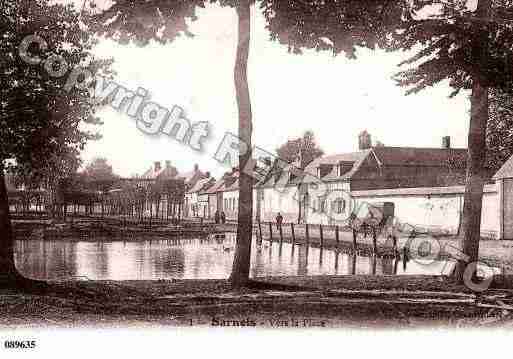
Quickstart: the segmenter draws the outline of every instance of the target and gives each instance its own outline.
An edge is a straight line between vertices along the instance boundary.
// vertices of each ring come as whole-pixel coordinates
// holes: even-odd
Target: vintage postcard
[[[53,340],[76,330],[178,328],[200,333],[238,330],[317,333],[334,329],[402,329],[508,329],[513,323],[513,6],[511,1],[363,0],[0,0],[0,355],[33,352],[45,343],[36,333],[54,328]]]

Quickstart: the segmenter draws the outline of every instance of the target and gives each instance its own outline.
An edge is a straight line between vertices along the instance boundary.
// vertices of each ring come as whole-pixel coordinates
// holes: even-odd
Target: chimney
[[[166,168],[170,168],[171,166],[171,161],[170,160],[166,160],[165,162],[166,166]]]
[[[451,147],[451,145],[450,136],[446,136],[442,137],[442,148],[445,149],[450,149]]]
[[[154,164],[154,171],[156,172],[160,171],[161,167],[161,165],[160,161],[155,161]]]
[[[199,171],[199,166],[200,165],[196,164],[194,166],[194,171],[197,172]]]
[[[372,145],[371,135],[365,130],[358,135],[359,150],[364,150],[369,149],[373,146]]]

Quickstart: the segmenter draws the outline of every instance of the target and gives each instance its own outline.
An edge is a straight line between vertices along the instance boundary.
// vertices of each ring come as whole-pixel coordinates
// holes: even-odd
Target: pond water
[[[228,234],[225,239],[199,239],[96,242],[84,241],[43,241],[35,240],[17,241],[15,247],[15,256],[17,267],[25,276],[36,279],[62,280],[67,279],[118,280],[194,279],[227,279],[230,273],[234,254],[235,236]],[[411,260],[406,263],[399,259],[357,256],[314,248],[307,248],[303,245],[281,244],[265,242],[260,248],[253,244],[250,276],[254,277],[269,276],[288,276],[362,274],[388,275],[421,274],[445,274],[451,267],[452,263],[437,261],[428,265]]]

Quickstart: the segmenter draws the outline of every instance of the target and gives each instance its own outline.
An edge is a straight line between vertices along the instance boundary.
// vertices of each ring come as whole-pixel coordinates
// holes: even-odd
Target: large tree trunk
[[[468,264],[478,260],[479,245],[481,224],[481,217],[483,190],[485,179],[483,168],[486,150],[486,125],[488,118],[488,89],[482,86],[476,81],[473,86],[471,102],[471,117],[468,141],[468,150],[466,183],[463,208],[463,215],[461,223],[462,231],[462,236],[461,241],[463,254],[468,257],[459,259],[455,269],[454,276],[459,282],[463,282],[463,274]]]
[[[463,208],[462,229],[462,236],[461,241],[464,258],[459,258],[454,271],[453,276],[458,282],[463,283],[465,270],[468,264],[478,261],[480,235],[481,229],[481,218],[483,191],[485,180],[484,166],[486,154],[486,131],[489,114],[488,98],[489,90],[486,84],[486,78],[480,75],[479,63],[486,63],[488,48],[488,38],[485,31],[473,44],[473,50],[480,61],[474,65],[478,68],[473,75],[473,84],[471,98],[471,114],[468,138],[468,149],[466,183]],[[491,8],[491,0],[479,0],[476,12],[476,17],[483,19],[487,18]],[[476,273],[469,273],[474,277]]]
[[[247,77],[247,66],[249,53],[250,39],[250,0],[240,0],[236,8],[238,16],[238,41],[235,66],[234,71],[234,77],[237,101],[239,113],[239,137],[247,146],[248,152],[239,154],[239,169],[242,169],[251,157],[252,115],[249,91]],[[239,287],[244,286],[248,283],[249,279],[252,233],[252,213],[253,201],[252,188],[253,182],[251,177],[240,170],[239,187],[238,222],[235,254],[232,271],[230,279],[233,287]]]
[[[0,162],[0,283],[14,282],[19,275],[15,266],[13,244],[14,241],[9,212],[9,207],[6,183],[4,170]]]
[[[39,291],[47,289],[47,283],[34,280],[23,277],[16,268],[14,257],[14,237],[12,229],[9,211],[9,206],[6,182],[4,169],[0,161],[0,288],[12,288],[27,291],[31,291],[35,290]]]

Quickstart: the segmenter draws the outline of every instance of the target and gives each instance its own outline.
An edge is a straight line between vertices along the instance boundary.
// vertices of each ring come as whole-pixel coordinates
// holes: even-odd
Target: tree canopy
[[[107,159],[103,157],[96,157],[86,166],[80,177],[84,181],[86,186],[92,189],[102,191],[107,191],[112,188],[113,184],[118,180],[119,176],[114,173],[111,165],[109,164]]]
[[[494,172],[496,172],[513,154],[513,93],[499,90],[492,90],[490,97],[490,117],[487,128],[487,136],[486,141],[487,147],[486,162],[486,166]]]
[[[114,174],[112,167],[108,162],[107,158],[101,157],[96,157],[86,166],[84,171],[84,175],[94,181],[111,180],[119,177]]]
[[[289,140],[276,150],[279,158],[289,163],[300,159],[302,168],[306,166],[316,158],[322,156],[324,153],[317,143],[313,131],[306,131],[303,136],[298,138]]]
[[[95,10],[89,20],[90,28],[100,35],[109,37],[123,44],[131,42],[141,46],[147,45],[152,40],[162,44],[171,42],[181,36],[194,37],[193,33],[189,30],[188,21],[196,21],[198,18],[196,14],[198,8],[203,8],[209,3],[232,7],[237,5],[238,0],[184,0],[178,1],[156,0],[118,0],[105,10]]]
[[[407,50],[411,56],[401,64],[410,67],[397,73],[396,79],[400,85],[408,87],[411,94],[445,80],[454,88],[453,96],[461,89],[471,89],[472,77],[477,74],[486,81],[487,86],[506,89],[511,88],[513,77],[513,4],[506,0],[492,0],[490,15],[485,18],[475,17],[475,7],[468,1],[410,0],[327,0],[323,1],[309,0],[284,1],[280,0],[263,0],[261,5],[267,18],[272,38],[288,45],[291,52],[300,53],[305,49],[327,50],[336,55],[342,53],[351,58],[356,58],[358,48],[374,49],[378,47],[390,51]],[[487,57],[482,57],[472,44],[487,42]]]
[[[45,67],[44,60],[52,56],[63,56],[70,69],[76,66],[84,66],[94,71],[107,69],[109,61],[96,59],[91,52],[94,40],[77,19],[78,15],[71,5],[50,4],[47,0],[30,1],[21,1],[7,1],[0,12],[0,24],[3,36],[0,42],[0,50],[2,54],[2,80],[0,109],[0,161],[11,159],[16,171],[38,177],[55,178],[73,173],[79,166],[78,154],[87,141],[98,138],[98,134],[80,127],[81,123],[100,124],[99,119],[94,116],[96,107],[88,101],[88,90],[75,88],[69,91],[65,88],[67,77],[51,76]],[[38,57],[42,60],[40,64],[30,64],[20,58],[20,45],[27,36],[39,36],[47,43],[46,48],[32,43],[27,52],[33,57]]]

